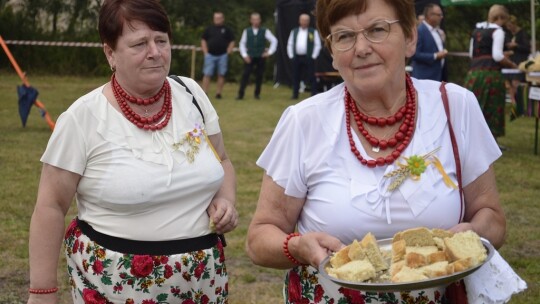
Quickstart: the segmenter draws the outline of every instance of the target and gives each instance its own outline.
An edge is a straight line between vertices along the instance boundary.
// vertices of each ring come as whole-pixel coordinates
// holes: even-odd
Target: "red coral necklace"
[[[345,109],[347,133],[351,149],[351,151],[362,164],[372,168],[393,163],[401,154],[406,148],[410,142],[414,132],[415,126],[416,109],[415,90],[410,78],[407,74],[406,79],[406,104],[393,115],[389,117],[380,117],[382,118],[371,117],[361,112],[345,86]],[[356,147],[352,134],[351,127],[351,113],[354,118],[360,134],[372,145],[372,149],[375,153],[388,148],[394,148],[390,155],[372,160],[368,160],[364,159]],[[393,125],[401,121],[400,127],[392,137],[388,140],[376,138],[367,131],[363,124],[367,123],[374,126],[383,127]]]
[[[111,80],[111,86],[115,97],[123,114],[128,120],[141,129],[154,131],[163,129],[168,123],[172,114],[171,89],[169,83],[165,80],[161,89],[157,94],[147,99],[137,98],[130,95],[120,86],[116,79],[115,74],[113,74]],[[164,101],[160,111],[156,114],[149,117],[143,117],[135,112],[129,103],[136,104],[140,106],[150,106],[160,100],[163,95],[164,97]]]

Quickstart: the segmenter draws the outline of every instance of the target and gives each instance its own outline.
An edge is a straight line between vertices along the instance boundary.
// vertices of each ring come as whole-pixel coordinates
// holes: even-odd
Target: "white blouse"
[[[206,210],[222,183],[224,172],[222,166],[204,137],[192,163],[185,156],[191,148],[187,143],[176,148],[172,145],[178,143],[199,125],[204,127],[209,136],[220,132],[217,114],[207,97],[195,81],[188,78],[182,78],[194,95],[204,114],[205,125],[198,110],[192,103],[192,96],[176,81],[168,79],[172,90],[173,113],[167,126],[159,131],[152,132],[137,128],[109,103],[103,93],[104,85],[81,97],[60,116],[41,161],[46,163],[81,175],[76,195],[79,218],[89,223],[95,230],[109,235],[127,239],[152,241],[182,239],[200,236],[210,233],[208,216]]]
[[[346,245],[356,239],[361,239],[367,232],[371,232],[379,239],[390,238],[398,231],[417,226],[448,229],[460,221],[461,208],[459,191],[445,186],[441,173],[431,164],[416,182],[409,178],[396,190],[388,194],[386,180],[383,175],[397,168],[395,164],[384,167],[370,168],[361,164],[351,152],[345,125],[344,94],[344,85],[340,84],[327,92],[312,97],[285,110],[268,145],[257,162],[276,183],[284,188],[286,195],[306,200],[298,222],[299,233],[323,231],[337,237]],[[461,160],[462,180],[464,187],[483,174],[501,153],[486,124],[476,98],[470,91],[453,84],[446,84],[452,121]],[[402,156],[423,155],[440,147],[440,151],[435,154],[454,183],[457,184],[454,157],[445,113],[439,89],[440,82],[412,79],[418,95],[418,119],[414,135],[408,147],[403,151]],[[367,155],[357,136],[353,131],[356,146],[367,160],[373,159]]]

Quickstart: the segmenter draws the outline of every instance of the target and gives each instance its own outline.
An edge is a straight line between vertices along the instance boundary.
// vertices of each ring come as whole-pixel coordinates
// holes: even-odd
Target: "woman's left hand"
[[[209,216],[215,232],[221,234],[234,230],[238,224],[238,214],[233,202],[223,198],[218,197],[213,199],[210,205],[207,209],[207,212]]]
[[[455,233],[462,232],[470,230],[473,230],[474,232],[472,224],[467,222],[463,222],[461,223],[460,223],[450,229],[449,230]]]

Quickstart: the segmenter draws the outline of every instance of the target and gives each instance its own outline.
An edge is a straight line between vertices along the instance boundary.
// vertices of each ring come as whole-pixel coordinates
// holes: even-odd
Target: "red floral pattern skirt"
[[[506,90],[503,76],[499,70],[472,70],[467,73],[464,82],[464,86],[475,94],[482,110],[484,117],[494,137],[505,136],[505,98]]]
[[[445,287],[436,288],[432,288],[425,290],[411,291],[396,293],[363,292],[342,287],[326,279],[320,275],[316,269],[310,266],[302,266],[291,269],[286,276],[284,289],[285,303],[290,304],[309,304],[313,303],[336,304],[362,304],[366,303],[407,304],[415,303],[422,304],[433,304],[448,303],[444,297]]]
[[[154,255],[140,255],[119,253],[105,248],[94,242],[82,233],[74,220],[67,230],[64,241],[68,272],[72,289],[73,303],[98,304],[120,303],[138,304],[178,303],[185,304],[228,303],[228,276],[225,265],[225,259],[223,247],[220,240],[213,248],[180,254],[158,256]]]

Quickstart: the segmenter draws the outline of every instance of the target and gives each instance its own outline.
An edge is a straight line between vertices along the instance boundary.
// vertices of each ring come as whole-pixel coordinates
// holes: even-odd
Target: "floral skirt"
[[[409,304],[413,303],[424,304],[431,304],[448,303],[444,297],[445,286],[423,290],[394,293],[363,292],[342,287],[321,276],[316,269],[310,266],[300,266],[290,270],[287,274],[285,280],[284,293],[285,303],[290,304],[309,304],[313,303],[330,304],[345,304],[349,303],[353,304],[374,303],[397,304]]]
[[[72,288],[73,303],[100,304],[118,303],[147,304],[170,303],[193,304],[204,303],[228,303],[228,276],[225,265],[224,251],[221,241],[211,248],[181,254],[165,255],[148,255],[126,254],[110,250],[99,245],[83,234],[75,219],[70,225],[66,233],[64,241],[67,260],[67,268]]]
[[[500,71],[496,70],[474,70],[469,71],[465,79],[465,87],[474,93],[477,98],[487,123],[494,137],[505,136],[505,100],[506,90],[504,82],[504,78]]]

